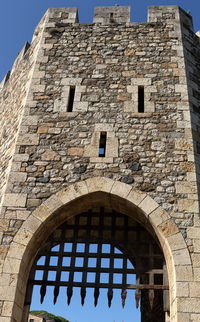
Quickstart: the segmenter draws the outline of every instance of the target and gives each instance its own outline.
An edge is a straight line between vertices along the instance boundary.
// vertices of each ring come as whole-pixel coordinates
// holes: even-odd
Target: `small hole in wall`
[[[99,149],[99,157],[105,157],[106,153],[106,147],[107,133],[105,132],[101,132],[100,134]]]
[[[110,21],[113,22],[114,20],[114,13],[112,13],[114,12],[110,13]]]
[[[139,86],[138,89],[138,112],[140,113],[144,113],[144,86]]]
[[[67,112],[71,112],[73,111],[73,107],[75,94],[75,88],[74,86],[70,86],[69,95],[67,110]]]

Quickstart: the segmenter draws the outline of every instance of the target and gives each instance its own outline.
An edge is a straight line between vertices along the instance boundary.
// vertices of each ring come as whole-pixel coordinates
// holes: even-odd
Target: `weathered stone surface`
[[[199,109],[199,44],[197,37],[193,32],[189,15],[176,7],[161,7],[151,7],[149,14],[149,24],[126,23],[129,10],[123,11],[119,6],[96,12],[95,24],[74,24],[77,19],[77,10],[54,9],[50,10],[35,32],[33,40],[24,60],[24,54],[15,62],[13,72],[1,83],[0,98],[1,113],[0,128],[0,194],[3,205],[0,222],[0,273],[3,269],[7,275],[17,274],[24,251],[32,245],[36,233],[42,224],[47,229],[51,216],[57,216],[59,209],[62,219],[72,215],[69,209],[67,214],[61,210],[73,201],[77,202],[77,209],[87,208],[88,203],[84,204],[84,196],[89,194],[95,204],[95,196],[104,197],[109,205],[115,203],[115,209],[125,210],[131,205],[143,218],[136,218],[147,223],[156,234],[164,250],[169,271],[170,289],[172,302],[171,315],[172,322],[198,321],[199,305],[200,257],[199,208],[199,124],[200,120]],[[0,300],[4,301],[2,321],[10,321],[11,309],[10,302],[14,301],[15,290],[9,288],[9,278],[4,277],[4,284],[1,283]],[[144,113],[138,110],[139,90],[144,87]],[[70,89],[75,89],[72,113],[68,109]],[[13,310],[13,321],[20,321],[18,313]],[[105,157],[101,157],[99,151],[104,144]],[[106,142],[100,142],[102,133],[106,134]],[[195,48],[191,56],[189,48]],[[112,12],[115,23],[111,21]],[[15,256],[16,246],[19,251]],[[10,257],[6,258],[7,250]],[[6,282],[8,287],[4,288]]]

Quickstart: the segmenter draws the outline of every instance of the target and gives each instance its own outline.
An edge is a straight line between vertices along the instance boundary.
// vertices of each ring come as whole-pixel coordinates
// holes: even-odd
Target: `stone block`
[[[17,243],[27,246],[27,245],[30,241],[33,235],[30,231],[24,230],[26,229],[21,228],[17,234],[15,236],[13,240],[16,244]]]
[[[88,102],[74,102],[73,109],[74,112],[86,112],[88,109]]]
[[[176,287],[177,297],[189,297],[189,283],[185,282],[177,282]]]
[[[194,283],[190,283],[190,297],[200,298],[200,281],[199,283],[197,282],[192,282]]]
[[[3,268],[3,272],[7,274],[17,274],[19,273],[20,263],[21,265],[21,260],[16,258],[11,258],[7,257],[5,260]]]
[[[183,150],[187,151],[192,149],[192,142],[185,139],[176,139],[175,142],[175,149],[183,151],[185,151]]]
[[[194,200],[186,199],[180,199],[176,202],[178,202],[178,207],[179,211],[183,211],[190,212],[198,213],[199,211],[199,206],[198,201]]]
[[[157,208],[160,206],[152,199],[152,198],[147,195],[141,202],[139,205],[138,205],[141,210],[147,215],[148,215],[152,212]]]
[[[187,246],[186,245],[185,241],[181,233],[177,233],[177,234],[172,235],[168,237],[167,238],[171,250],[178,250],[183,249]]]
[[[110,193],[113,185],[113,181],[107,178],[101,177],[95,177],[97,178],[92,178],[88,179],[85,181],[87,185],[89,194],[90,193],[100,191]]]
[[[191,255],[192,259],[193,267],[195,267],[200,268],[200,253],[196,253]]]
[[[152,81],[152,79],[150,78],[131,78],[131,83],[132,85],[143,86],[151,85]]]
[[[197,298],[178,298],[177,301],[177,308],[179,312],[184,312],[189,313],[187,312],[194,313],[200,313],[200,300]]]
[[[59,197],[57,195],[53,195],[47,199],[43,204],[44,205],[48,208],[49,208],[52,213],[55,211],[56,211],[63,206],[63,204]]]
[[[186,281],[186,282],[194,280],[193,279],[193,271],[192,266],[188,265],[184,266],[176,266],[176,280],[179,281]]]
[[[96,157],[99,155],[98,154],[98,151],[99,149],[97,145],[96,146],[94,145],[87,145],[89,146],[85,146],[84,151],[84,157],[94,157],[95,159],[96,160],[92,162],[98,162],[98,159],[101,159]]]
[[[119,196],[123,198],[126,198],[129,194],[132,188],[133,187],[124,183],[116,182],[115,182],[113,186],[112,185],[111,194]]]
[[[182,93],[187,93],[188,90],[187,85],[180,84],[176,84],[175,87],[175,91],[179,93],[179,92]]]
[[[36,115],[33,115],[29,116],[24,116],[22,120],[22,125],[28,125],[30,126],[39,124],[38,123],[39,117]]]
[[[107,141],[106,156],[107,158],[118,157],[118,150],[119,146],[118,139],[113,137],[114,138],[110,137],[110,138],[108,137]]]
[[[25,162],[29,160],[29,154],[24,154],[26,153],[22,154],[15,154],[13,158],[14,161],[19,162]]]
[[[56,152],[52,150],[46,150],[42,155],[41,160],[46,161],[56,161],[60,160],[60,155]]]
[[[187,237],[191,239],[197,239],[197,243],[199,239],[200,242],[200,227],[188,227],[187,230]]]
[[[23,172],[12,172],[11,171],[10,176],[9,178],[10,182],[14,183],[15,182],[25,182],[27,177],[27,173]]]
[[[193,322],[199,322],[200,321],[199,316],[199,314],[191,314],[191,318],[190,321]],[[189,321],[189,320],[188,319],[188,321]]]
[[[156,227],[170,219],[170,217],[166,211],[165,211],[160,207],[159,207],[154,210],[154,211],[150,213],[149,218],[150,222]]]
[[[133,101],[128,101],[124,102],[124,111],[127,112],[132,112],[137,113],[137,104]]]
[[[146,196],[146,193],[140,191],[133,188],[132,188],[129,193],[127,197],[128,198],[126,199],[132,203],[137,206],[138,205],[139,205]]]
[[[186,249],[176,250],[172,251],[172,254],[174,262],[176,266],[186,265],[190,265],[191,263],[191,259],[188,251],[187,248]]]
[[[113,163],[113,158],[111,157],[91,157],[90,160],[91,163],[105,163],[105,164],[109,163]]]
[[[73,156],[83,156],[84,151],[83,148],[77,147],[72,147],[67,150],[67,154]]]
[[[18,140],[17,144],[20,145],[38,145],[39,143],[39,138],[38,134],[24,134],[24,135],[19,137]]]
[[[15,243],[13,242],[10,246],[8,256],[11,258],[19,259],[21,260],[26,248],[25,245],[19,244],[20,243]]]
[[[9,207],[25,207],[27,198],[27,194],[12,193],[8,193],[6,194],[5,195],[5,196],[3,204],[6,208],[6,206]]]
[[[33,212],[34,217],[38,218],[39,220],[43,222],[44,221],[53,213],[51,211],[46,205],[42,204]]]
[[[15,295],[15,287],[9,286],[3,286],[5,287],[0,286],[0,297],[2,301],[14,301]],[[4,318],[3,317],[2,322],[7,322],[6,318]],[[8,321],[10,322],[10,318]]]
[[[106,123],[96,123],[95,126],[94,131],[97,132],[113,132],[113,124],[109,123],[110,124]]]
[[[33,233],[35,233],[37,230],[41,225],[41,220],[38,219],[38,217],[36,217],[31,214],[28,218],[23,224],[22,229],[27,230]]]
[[[82,79],[83,78],[63,78],[61,81],[61,85],[65,85],[72,86],[81,85]]]
[[[76,199],[80,197],[88,194],[88,187],[86,181],[82,181],[84,182],[80,182],[73,184],[75,185],[70,185],[70,186],[63,189],[57,193],[57,197],[63,204],[67,204],[67,203]]]
[[[161,232],[162,232],[165,237],[167,237],[177,234],[179,231],[173,219],[170,219],[166,221],[159,225],[159,228]]]
[[[177,182],[175,183],[176,191],[177,193],[184,194],[196,193],[197,191],[197,187],[195,183],[194,181],[194,183],[186,181],[187,182],[179,181],[181,182]]]

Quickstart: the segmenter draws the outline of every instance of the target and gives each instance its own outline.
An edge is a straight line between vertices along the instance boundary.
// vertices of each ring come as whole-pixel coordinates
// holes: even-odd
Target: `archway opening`
[[[67,220],[55,229],[42,244],[38,252],[31,270],[29,278],[25,303],[26,312],[28,312],[31,304],[32,294],[34,288],[36,293],[39,292],[40,301],[44,302],[46,297],[51,297],[50,301],[56,304],[60,296],[65,296],[65,303],[69,305],[73,297],[73,293],[77,295],[77,289],[79,289],[80,304],[84,305],[87,293],[90,292],[90,304],[97,306],[101,293],[106,291],[107,305],[112,307],[113,297],[116,293],[120,298],[121,303],[124,307],[128,298],[132,297],[132,305],[138,307],[141,313],[141,317],[135,321],[148,322],[165,322],[166,313],[169,309],[169,300],[167,276],[164,257],[160,247],[159,242],[151,229],[145,227],[140,223],[128,216],[109,208],[105,208],[93,205],[93,207]]]

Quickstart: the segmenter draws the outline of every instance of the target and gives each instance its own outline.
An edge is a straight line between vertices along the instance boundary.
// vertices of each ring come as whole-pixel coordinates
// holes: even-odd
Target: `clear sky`
[[[134,0],[90,0],[86,1],[82,0],[36,0],[32,1],[28,0],[9,0],[3,1],[0,2],[0,44],[1,42],[0,51],[0,80],[4,77],[5,73],[11,68],[14,60],[26,41],[30,41],[35,27],[45,12],[49,7],[70,7],[74,6],[79,8],[79,16],[81,22],[92,22],[93,11],[95,6],[108,6],[117,4],[122,5],[130,5],[132,8],[132,21],[145,22],[147,13],[147,7],[153,5],[178,5],[188,11],[190,11],[194,19],[195,31],[200,30],[200,21],[199,17],[200,7],[200,0],[194,0]]]

